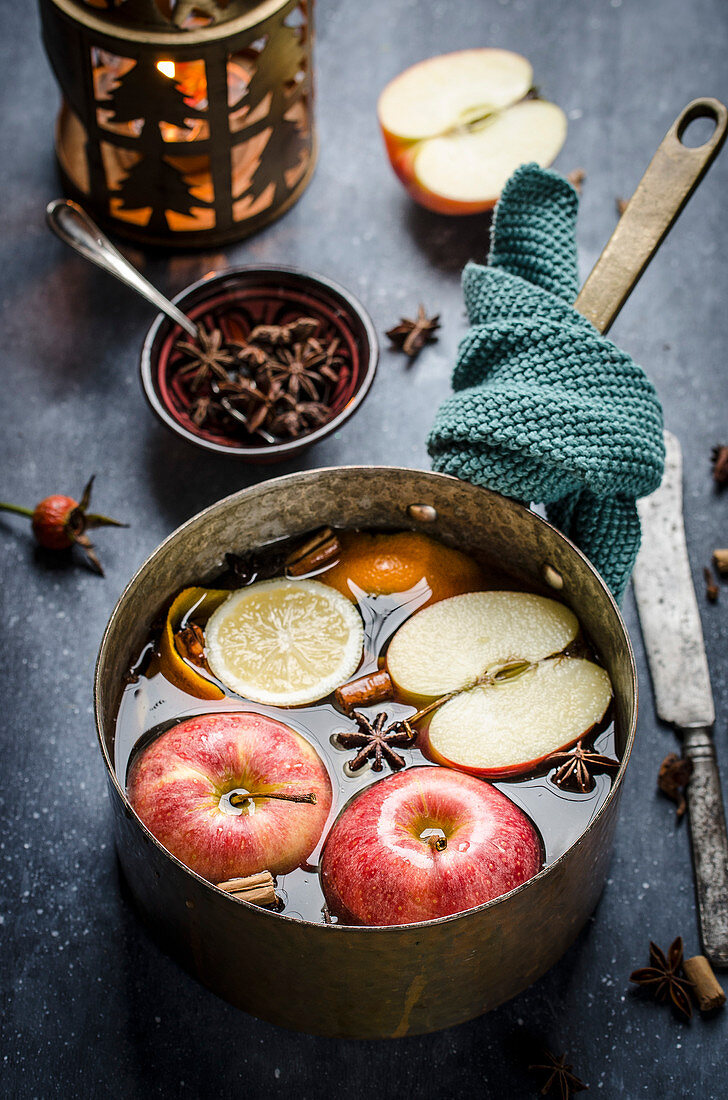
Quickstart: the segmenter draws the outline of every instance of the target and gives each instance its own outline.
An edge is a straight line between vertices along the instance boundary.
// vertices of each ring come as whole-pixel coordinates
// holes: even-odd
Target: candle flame
[[[162,60],[157,63],[157,70],[161,73],[172,80],[175,76],[175,62],[168,60]]]

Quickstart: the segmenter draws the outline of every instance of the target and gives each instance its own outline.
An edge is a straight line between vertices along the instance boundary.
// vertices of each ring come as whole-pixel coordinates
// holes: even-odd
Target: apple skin
[[[321,870],[322,885],[329,909],[345,923],[386,926],[414,923],[457,913],[505,894],[533,877],[542,865],[542,849],[538,833],[529,818],[496,788],[463,773],[439,767],[420,766],[408,769],[372,784],[350,802],[331,829],[324,848]],[[447,847],[440,852],[419,835],[427,828],[441,828],[447,837]]]
[[[466,767],[455,761],[450,760],[435,750],[431,743],[428,735],[429,725],[429,720],[426,726],[419,727],[418,738],[418,747],[426,758],[439,765],[487,780],[500,780],[518,777],[538,770],[554,752],[561,752],[572,747],[580,740],[588,739],[598,723],[556,748],[535,759],[493,769],[481,769],[473,767]]]
[[[415,160],[422,144],[421,140],[411,141],[388,132],[380,121],[385,148],[391,167],[411,198],[420,205],[436,213],[451,216],[468,216],[493,210],[500,196],[480,201],[467,201],[454,199],[426,190],[418,181],[416,177]]]
[[[273,874],[286,874],[305,861],[318,843],[330,811],[333,792],[328,772],[314,748],[290,727],[265,715],[247,712],[196,715],[163,733],[137,756],[130,770],[127,791],[130,803],[145,826],[163,846],[196,873],[215,883],[268,869]],[[240,813],[222,811],[220,797],[241,788],[245,791],[316,795],[316,804],[257,799],[252,815],[246,805]]]

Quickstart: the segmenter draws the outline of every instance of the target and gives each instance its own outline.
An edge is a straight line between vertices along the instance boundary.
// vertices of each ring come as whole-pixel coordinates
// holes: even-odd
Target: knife
[[[651,495],[637,502],[642,526],[642,544],[634,569],[633,584],[650,670],[658,718],[674,726],[683,743],[683,755],[692,762],[693,769],[686,793],[701,938],[705,954],[716,967],[728,967],[728,837],[713,736],[715,713],[700,616],[691,575],[683,519],[682,478],[682,454],[678,438],[665,431],[666,461],[662,485]]]

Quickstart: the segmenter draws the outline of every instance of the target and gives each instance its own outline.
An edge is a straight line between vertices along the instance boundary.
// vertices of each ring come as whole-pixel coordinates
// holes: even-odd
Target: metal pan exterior
[[[593,567],[565,537],[521,504],[444,475],[400,468],[340,467],[284,476],[234,494],[194,517],[163,542],[128,585],[109,621],[97,663],[95,697],[100,746],[106,764],[119,860],[137,908],[162,945],[205,985],[245,1010],[280,1025],[328,1036],[372,1038],[417,1034],[452,1026],[492,1009],[532,983],[562,957],[596,906],[606,878],[623,779],[635,733],[637,696],[635,665],[628,636],[616,605]],[[142,643],[153,615],[179,587],[214,577],[227,550],[242,552],[281,536],[299,534],[323,524],[419,529],[500,563],[527,584],[543,586],[544,576],[578,615],[610,673],[615,691],[615,724],[623,763],[609,796],[581,838],[562,857],[510,894],[467,912],[417,925],[383,928],[316,925],[233,900],[183,866],[150,835],[132,811],[112,768],[114,724],[124,672]]]

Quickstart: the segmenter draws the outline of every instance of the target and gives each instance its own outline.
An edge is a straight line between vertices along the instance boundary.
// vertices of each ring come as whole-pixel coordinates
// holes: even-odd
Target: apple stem
[[[411,716],[407,720],[410,725],[414,725],[424,717],[456,696],[479,686],[491,685],[520,675],[534,665],[528,661],[515,661],[504,665],[494,672],[487,672],[471,683],[450,692],[437,699]]]
[[[408,723],[415,724],[424,717],[460,693],[464,690],[468,690],[468,688],[463,689],[457,689],[444,695],[425,707],[418,711],[407,719]],[[474,684],[468,687],[475,686]]]
[[[444,851],[447,847],[447,838],[442,835],[432,834],[427,838],[429,844],[432,849],[439,852]]]
[[[236,793],[232,794],[229,800],[231,805],[238,806],[243,804],[250,799],[263,798],[281,800],[298,803],[316,804],[317,800],[315,793],[310,793],[303,795],[293,795],[278,793],[265,793],[251,792],[246,794]]]

